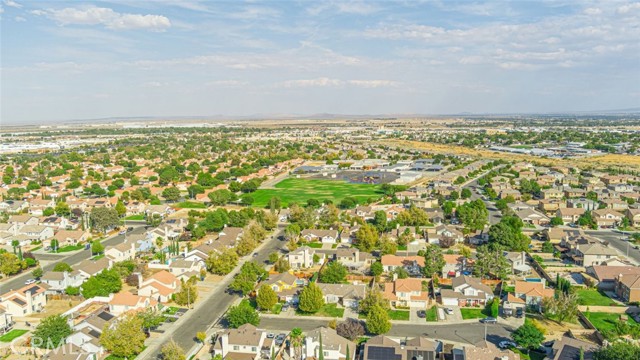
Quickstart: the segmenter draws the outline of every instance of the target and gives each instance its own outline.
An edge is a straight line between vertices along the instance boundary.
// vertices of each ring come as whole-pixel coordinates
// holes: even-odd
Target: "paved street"
[[[585,233],[609,242],[611,246],[617,250],[622,254],[626,256],[628,249],[628,258],[635,262],[636,264],[640,264],[640,250],[634,249],[634,244],[625,240],[630,236],[628,235],[624,235],[620,233],[609,230],[586,230]]]
[[[90,250],[82,250],[68,254],[62,254],[34,253],[35,257],[40,260],[52,262],[51,263],[43,267],[44,272],[52,270],[56,263],[61,262],[65,262],[72,266],[92,256]],[[28,271],[8,281],[0,283],[0,293],[23,287],[26,280],[32,278],[31,271]],[[102,244],[106,246],[112,246],[123,242],[126,236],[122,235],[117,235],[102,241]],[[143,226],[139,226],[130,232],[129,234],[137,234],[144,233],[145,230]]]
[[[490,225],[497,224],[500,220],[502,216],[501,212],[496,208],[495,209],[495,204],[489,201],[483,200],[486,206],[489,213],[488,219]],[[472,194],[470,199],[473,200],[481,199],[482,196],[478,190],[479,186],[478,188],[477,178],[467,184],[462,188],[469,188]]]
[[[183,316],[190,316],[186,321],[178,323],[168,330],[170,337],[187,352],[195,345],[195,336],[197,332],[207,330],[212,324],[216,323],[228,308],[239,298],[238,295],[229,295],[225,291],[234,277],[230,276],[225,281],[220,283],[216,291],[209,294],[207,298],[197,304],[195,308]],[[280,228],[270,240],[269,237],[259,250],[258,248],[258,256],[254,257],[247,257],[245,261],[250,261],[254,260],[264,264],[267,261],[269,254],[276,251],[285,246],[286,242],[278,239],[283,233],[283,228]],[[138,360],[158,358],[161,344],[154,347],[149,343],[149,348],[137,357]],[[236,267],[237,272],[243,262]]]
[[[475,344],[483,340],[486,325],[479,323],[470,323],[446,325],[430,325],[425,323],[424,325],[409,324],[400,324],[394,323],[391,330],[387,335],[391,336],[408,337],[422,336],[447,341]],[[296,319],[284,318],[261,318],[259,328],[276,332],[289,332],[293,327],[298,327],[305,331],[309,331],[321,326],[326,326],[330,319],[324,320],[315,320],[307,319],[300,321]],[[486,326],[487,332],[487,340],[496,344],[503,340],[510,339],[511,332],[515,329],[509,326],[500,324],[492,324]]]

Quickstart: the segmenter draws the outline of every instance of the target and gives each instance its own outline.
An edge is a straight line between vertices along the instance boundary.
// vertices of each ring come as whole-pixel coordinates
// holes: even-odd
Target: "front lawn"
[[[296,312],[297,315],[304,316],[310,316],[331,317],[342,318],[344,314],[344,308],[338,308],[336,304],[325,304],[320,310],[314,313],[308,313],[298,310]]]
[[[479,319],[484,318],[490,316],[490,312],[487,309],[483,308],[462,308],[460,309],[462,316],[463,320],[474,319]]]
[[[0,337],[0,342],[10,342],[19,337],[29,332],[28,330],[14,329],[1,336]]]
[[[84,249],[85,245],[81,244],[77,245],[70,245],[58,248],[56,252],[57,253],[61,253],[75,251],[79,250]]]
[[[124,218],[124,220],[138,221],[142,221],[146,219],[145,218],[143,214],[138,214],[136,215],[131,215]]]
[[[280,197],[283,207],[293,202],[300,204],[304,204],[310,199],[315,199],[320,201],[329,200],[336,204],[346,197],[351,197],[357,199],[360,204],[370,198],[379,199],[382,195],[379,185],[352,183],[339,180],[307,179],[299,178],[288,178],[276,184],[274,189],[259,189],[251,194],[254,200],[253,206],[258,207],[264,207],[268,205],[269,201],[272,197]]]
[[[402,320],[406,321],[410,320],[410,312],[406,310],[391,310],[391,309],[387,311],[387,312],[389,316],[390,320]]]
[[[308,243],[305,245],[311,248],[322,248],[323,244],[318,242],[310,242],[312,243]]]
[[[189,201],[182,201],[184,202],[177,203],[174,207],[185,209],[205,209],[206,205],[202,203]]]
[[[583,313],[600,332],[606,332],[614,330],[619,318],[620,314],[615,313],[595,312],[585,312]],[[628,322],[631,324],[637,325],[636,321],[632,318],[628,316]]]
[[[433,322],[437,321],[437,308],[436,306],[432,306],[431,308],[426,311],[426,321],[429,322]]]
[[[617,306],[619,305],[605,295],[599,291],[594,289],[580,289],[575,291],[578,297],[578,302],[580,305],[601,306]]]
[[[502,287],[502,292],[505,293],[515,293],[515,286],[512,286],[506,285]]]

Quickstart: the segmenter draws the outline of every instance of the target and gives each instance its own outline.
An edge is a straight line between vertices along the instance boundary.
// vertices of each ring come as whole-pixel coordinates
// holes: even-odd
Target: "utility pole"
[[[485,327],[484,340],[485,341],[486,341],[487,335],[487,322],[484,323]]]

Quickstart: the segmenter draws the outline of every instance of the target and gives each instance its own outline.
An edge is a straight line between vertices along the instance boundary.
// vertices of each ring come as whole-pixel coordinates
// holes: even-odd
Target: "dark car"
[[[421,318],[426,318],[426,311],[424,310],[418,310],[417,313],[418,317]]]
[[[524,314],[524,312],[523,308],[519,307],[516,310],[516,314],[515,312],[516,318],[522,318]]]
[[[497,319],[492,317],[487,317],[480,320],[481,323],[493,324],[497,323]]]
[[[286,334],[280,333],[282,334],[278,334],[275,338],[275,343],[277,346],[281,346],[283,344],[286,337]]]

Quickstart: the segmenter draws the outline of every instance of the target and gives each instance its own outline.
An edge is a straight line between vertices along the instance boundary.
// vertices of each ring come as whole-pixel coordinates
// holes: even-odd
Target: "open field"
[[[306,202],[309,199],[316,199],[321,202],[328,199],[332,201],[336,204],[346,197],[352,197],[361,202],[369,198],[378,198],[382,195],[379,191],[379,186],[367,184],[358,184],[335,180],[304,179],[290,178],[282,181],[275,185],[275,189],[260,189],[250,195],[255,199],[253,205],[257,207],[266,207],[271,197],[280,197],[283,207],[293,202],[301,204]]]
[[[606,154],[588,157],[572,159],[565,159],[545,158],[531,155],[497,152],[485,149],[476,149],[455,145],[430,143],[417,141],[401,140],[381,140],[379,144],[390,146],[397,146],[402,148],[417,149],[439,154],[447,154],[462,155],[492,159],[500,159],[514,161],[525,161],[536,162],[543,165],[550,166],[565,166],[572,167],[577,166],[587,168],[595,166],[603,167],[610,166],[615,166],[625,168],[636,169],[640,168],[640,157],[631,155],[619,154]]]

